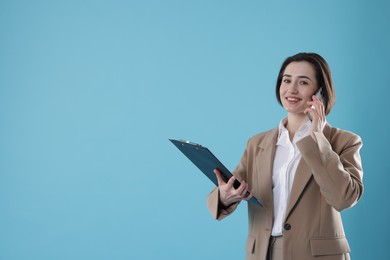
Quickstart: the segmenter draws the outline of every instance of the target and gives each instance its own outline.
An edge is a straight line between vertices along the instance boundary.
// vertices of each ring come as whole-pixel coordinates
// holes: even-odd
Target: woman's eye
[[[285,83],[289,83],[291,81],[287,79],[284,79],[283,82]]]
[[[300,85],[306,85],[309,84],[305,81],[302,81],[301,80]]]

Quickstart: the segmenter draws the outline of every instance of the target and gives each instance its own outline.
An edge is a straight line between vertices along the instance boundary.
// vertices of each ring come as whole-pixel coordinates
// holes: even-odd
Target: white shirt
[[[272,236],[278,236],[282,235],[285,216],[293,182],[298,165],[301,159],[301,154],[296,144],[300,140],[308,135],[311,124],[310,120],[297,131],[293,139],[293,142],[290,141],[288,130],[283,126],[287,123],[287,118],[284,118],[279,125],[279,134],[276,146],[276,151],[273,166],[272,180],[273,188],[274,215],[274,219],[272,231]]]

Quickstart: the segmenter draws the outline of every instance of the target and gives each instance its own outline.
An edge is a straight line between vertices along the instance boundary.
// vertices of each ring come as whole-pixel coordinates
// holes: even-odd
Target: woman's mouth
[[[293,103],[294,104],[299,102],[300,100],[301,102],[301,99],[296,97],[287,97],[285,98],[289,103]]]

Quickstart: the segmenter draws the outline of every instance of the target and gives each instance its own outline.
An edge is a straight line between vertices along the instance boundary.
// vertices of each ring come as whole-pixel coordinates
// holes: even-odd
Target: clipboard
[[[189,141],[169,139],[187,158],[191,161],[217,186],[218,186],[217,178],[213,170],[218,169],[226,182],[233,176],[231,172],[221,163],[217,157],[213,155],[211,151],[206,147],[199,144],[193,143]],[[263,205],[254,197],[248,200],[249,201],[259,206]],[[236,190],[240,186],[240,182],[236,179],[233,186]],[[250,194],[247,190],[246,197]]]

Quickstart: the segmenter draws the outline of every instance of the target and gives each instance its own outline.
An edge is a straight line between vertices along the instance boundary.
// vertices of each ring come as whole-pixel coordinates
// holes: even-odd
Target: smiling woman
[[[390,182],[388,148],[387,120],[389,83],[387,78],[390,53],[390,1],[326,1],[236,1],[178,0],[119,1],[99,0],[95,1],[0,0],[0,259],[78,260],[135,259],[244,259],[247,230],[246,202],[221,223],[216,224],[202,204],[212,185],[196,172],[196,168],[179,154],[167,138],[178,137],[209,145],[232,173],[239,161],[248,137],[275,127],[287,113],[275,100],[275,83],[283,60],[292,54],[307,50],[320,53],[330,64],[337,94],[337,104],[326,118],[327,122],[360,135],[366,144],[360,153],[364,164],[366,192],[355,208],[341,213],[353,260],[386,259],[390,225],[384,225],[390,218],[390,204],[381,202]],[[255,194],[272,192],[272,157],[256,172],[270,176],[253,181],[268,188],[250,186]],[[253,147],[260,161],[275,147],[276,139],[269,146]],[[314,223],[318,218],[308,219],[314,212],[310,212],[296,224],[288,217],[291,230],[296,232],[298,223]],[[256,214],[253,221],[259,223],[274,210],[266,206],[267,214]],[[292,211],[297,212],[307,195],[304,191]],[[263,243],[255,236],[248,237],[248,246]],[[303,177],[298,170],[293,184]],[[312,240],[312,247],[318,245],[323,240]],[[297,200],[297,192],[291,192],[291,200]],[[285,230],[285,244],[290,247],[288,235]],[[325,203],[319,195],[317,203]],[[325,94],[331,93],[323,86]]]
[[[254,136],[248,141],[246,149],[238,166],[234,172],[234,176],[226,183],[216,169],[219,186],[208,195],[208,207],[214,218],[220,220],[231,214],[242,200],[247,200],[254,196],[262,202],[264,207],[248,203],[249,225],[249,233],[247,241],[247,259],[275,260],[292,259],[326,259],[340,260],[349,259],[350,248],[344,233],[340,212],[355,205],[363,193],[362,177],[363,173],[360,156],[361,138],[355,134],[330,126],[325,119],[334,105],[335,95],[329,67],[324,59],[316,53],[300,53],[286,59],[280,70],[276,87],[277,98],[287,113],[287,117],[282,120],[277,128]],[[313,94],[323,88],[324,102]],[[237,188],[233,188],[234,179],[238,179],[243,183]],[[312,116],[310,121],[307,115],[310,111]],[[248,190],[251,194],[246,196]]]
[[[279,89],[282,104],[286,111],[291,114],[290,116],[296,115],[300,117],[307,107],[307,102],[311,101],[313,93],[315,93],[318,87],[317,82],[315,78],[315,73],[310,63],[302,61],[303,62],[293,62],[288,65],[285,70],[283,77],[282,83]]]
[[[281,67],[276,84],[276,97],[279,103],[283,106],[280,92],[280,88],[291,82],[292,75],[288,73],[295,73],[296,78],[303,79],[298,83],[304,86],[308,85],[313,86],[318,90],[319,88],[323,88],[324,98],[327,101],[323,103],[326,115],[329,114],[335,103],[335,92],[333,86],[333,82],[329,66],[325,60],[319,55],[314,53],[308,54],[304,53],[300,53],[287,58]]]

